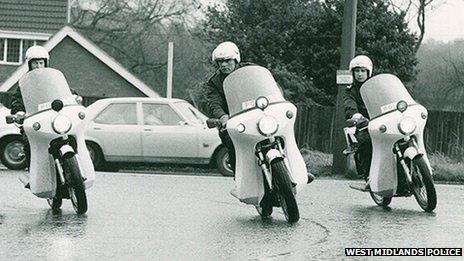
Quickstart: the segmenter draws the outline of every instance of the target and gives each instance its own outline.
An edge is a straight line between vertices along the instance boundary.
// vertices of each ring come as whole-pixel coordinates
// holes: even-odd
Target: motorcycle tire
[[[278,158],[271,162],[271,167],[273,178],[274,185],[277,190],[277,196],[279,200],[286,219],[289,223],[293,223],[299,221],[299,212],[297,203],[295,197],[293,193],[293,187],[291,181],[289,177],[289,172],[286,167],[282,158]]]
[[[385,207],[389,205],[391,203],[392,199],[392,197],[383,197],[376,194],[370,191],[370,194],[374,202],[379,206]]]
[[[78,214],[82,214],[86,213],[88,207],[87,205],[87,201],[84,183],[78,165],[77,157],[74,156],[69,158],[63,159],[63,169],[65,173],[67,173],[66,177],[69,177],[68,184],[69,195],[74,209]]]
[[[423,157],[417,157],[413,159],[411,167],[412,181],[412,187],[413,193],[419,205],[424,211],[428,212],[432,212],[436,207],[437,201],[437,197],[432,176],[429,168]]]

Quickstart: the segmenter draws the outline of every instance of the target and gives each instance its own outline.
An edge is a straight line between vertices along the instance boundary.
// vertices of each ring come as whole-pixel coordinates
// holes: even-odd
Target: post
[[[335,118],[332,135],[333,145],[332,149],[333,155],[333,159],[332,174],[346,174],[346,159],[342,152],[346,145],[343,134],[343,128],[345,124],[343,102],[343,94],[346,87],[346,83],[336,85],[338,89],[337,96]],[[340,65],[340,70],[347,70],[349,67],[349,62],[354,56],[356,29],[356,18],[357,0],[345,0],[344,15],[342,27],[341,52]]]
[[[168,47],[168,55],[167,74],[167,88],[166,97],[168,98],[172,98],[172,87],[173,69],[173,42],[169,42]]]

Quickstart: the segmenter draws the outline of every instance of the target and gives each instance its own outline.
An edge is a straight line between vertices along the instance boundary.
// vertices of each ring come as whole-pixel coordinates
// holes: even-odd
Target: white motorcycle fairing
[[[263,112],[259,109],[255,109],[232,117],[227,123],[227,129],[235,147],[236,157],[236,167],[235,182],[237,189],[237,198],[241,201],[248,204],[258,205],[264,195],[263,176],[262,171],[258,164],[255,154],[257,144],[266,138],[257,130],[257,121],[265,115],[271,115],[276,118],[279,123],[279,130],[272,136],[277,137],[282,137],[284,141],[284,150],[292,182],[296,184],[297,192],[302,189],[302,185],[306,185],[308,177],[306,165],[295,141],[293,129],[295,118],[289,119],[285,115],[287,111],[291,110],[296,116],[296,107],[288,102],[283,103],[271,104]],[[245,127],[245,132],[239,133],[235,127],[242,123]]]
[[[374,77],[367,81],[361,88],[361,94],[368,110],[371,121],[369,122],[368,129],[372,142],[372,158],[369,176],[370,187],[371,191],[383,197],[391,197],[396,194],[397,186],[397,161],[396,156],[393,152],[394,144],[398,141],[404,139],[407,135],[400,132],[398,127],[401,120],[408,117],[414,119],[416,126],[414,131],[407,136],[416,138],[418,148],[417,153],[410,151],[410,157],[422,155],[430,167],[425,150],[423,138],[423,133],[426,122],[427,114],[427,110],[422,106],[416,103],[409,94],[406,89],[397,77],[389,74],[382,74]],[[396,109],[396,104],[401,100],[405,101],[408,105],[407,109],[402,113]],[[383,133],[381,129],[385,130]]]
[[[86,113],[86,108],[76,102],[70,91],[63,74],[57,70],[50,68],[43,68],[34,70],[26,74],[19,82],[26,110],[29,115],[24,122],[23,127],[28,138],[30,146],[31,154],[29,171],[30,175],[29,179],[31,192],[40,198],[54,198],[56,191],[56,172],[55,163],[48,150],[52,140],[63,137],[55,132],[52,127],[52,122],[58,114],[63,115],[69,118],[72,124],[71,129],[65,134],[75,138],[77,145],[77,153],[79,161],[79,165],[86,189],[91,187],[95,179],[95,171],[89,153],[85,144],[84,132],[85,132],[87,121],[79,118],[79,113]],[[64,105],[63,109],[58,113],[50,108],[50,104],[54,99],[59,99],[63,101]],[[35,131],[33,127],[34,123],[40,124],[40,128]]]
[[[227,123],[227,129],[235,148],[236,159],[235,182],[237,191],[236,196],[241,202],[258,206],[264,195],[264,183],[262,170],[258,164],[258,160],[255,154],[258,143],[269,138],[259,132],[258,125],[259,120],[266,115],[274,117],[278,124],[278,130],[272,137],[281,137],[284,141],[283,150],[286,155],[282,155],[289,171],[290,178],[295,185],[298,192],[307,182],[308,177],[306,165],[296,143],[294,135],[294,126],[297,109],[293,104],[285,101],[271,74],[267,69],[257,66],[246,66],[231,73],[224,81],[224,90],[226,95],[231,116]],[[255,100],[259,97],[265,97],[271,102],[263,111],[255,106]],[[238,124],[242,124],[246,127],[242,133],[237,130]],[[286,112],[294,116],[288,118]],[[279,155],[267,155],[274,158]]]

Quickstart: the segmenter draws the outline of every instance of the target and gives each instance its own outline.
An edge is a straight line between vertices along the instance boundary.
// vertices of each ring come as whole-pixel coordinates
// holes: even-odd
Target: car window
[[[167,104],[157,104],[145,103],[142,105],[143,109],[143,115],[144,125],[178,125],[180,121],[182,121],[181,117]]]
[[[93,120],[97,123],[103,124],[126,125],[137,125],[136,104],[134,103],[114,103],[116,104],[111,104],[107,107]]]
[[[206,120],[201,117],[202,116],[205,118],[200,112],[196,110],[193,106],[186,102],[176,102],[175,104],[176,108],[180,110],[182,114],[186,116],[187,119],[193,122],[202,123]]]

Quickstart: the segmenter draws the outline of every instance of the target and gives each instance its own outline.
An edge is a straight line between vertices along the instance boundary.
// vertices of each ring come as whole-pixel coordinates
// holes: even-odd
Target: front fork
[[[64,185],[66,182],[66,180],[63,168],[61,159],[65,157],[69,157],[72,153],[73,156],[75,153],[74,149],[69,143],[69,138],[66,134],[60,139],[56,140],[56,142],[52,142],[52,143],[49,149],[49,153],[53,156],[60,184],[60,185]]]
[[[400,148],[400,146],[397,142],[394,146],[393,152],[396,154],[405,175],[408,184],[412,184],[412,175],[411,170],[407,165],[404,159],[404,154]],[[414,138],[412,138],[409,136],[403,139],[405,143],[402,144],[407,144],[407,148],[406,149],[409,147],[413,147],[418,151],[419,151],[417,143]],[[413,166],[411,163],[411,167]]]
[[[270,145],[266,147],[261,147],[257,148],[256,154],[258,158],[258,165],[260,166],[271,191],[273,190],[272,174],[270,169],[271,161],[270,163],[266,157],[265,153],[272,149],[276,149],[280,153],[279,157],[282,157],[287,168],[290,169],[289,166],[288,160],[285,155],[282,144],[280,139],[276,139],[275,137],[270,137],[269,139],[269,143]]]

